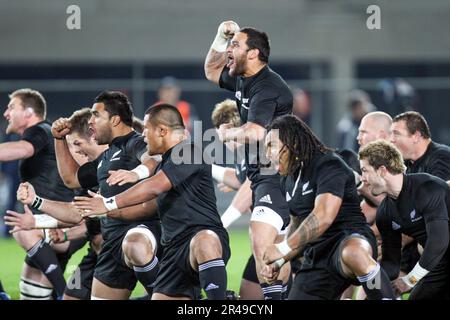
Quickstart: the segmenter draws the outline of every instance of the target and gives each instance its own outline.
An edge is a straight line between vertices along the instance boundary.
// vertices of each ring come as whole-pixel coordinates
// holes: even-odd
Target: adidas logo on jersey
[[[57,269],[57,265],[55,264],[50,264],[46,271],[45,270],[45,274],[49,274],[50,273],[56,269]]]
[[[218,287],[220,286],[213,284],[215,283],[210,283],[205,289],[205,291],[209,291],[212,290],[220,288]]]
[[[393,220],[392,222],[392,228],[393,230],[397,230],[401,228],[401,226],[395,222]]]
[[[271,198],[269,194],[266,195],[259,199],[259,202],[265,202],[271,204],[272,204],[272,202]]]

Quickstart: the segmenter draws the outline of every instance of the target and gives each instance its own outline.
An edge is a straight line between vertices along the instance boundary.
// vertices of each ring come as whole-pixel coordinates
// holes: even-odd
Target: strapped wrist
[[[146,165],[141,164],[132,170],[130,171],[136,173],[138,176],[139,180],[145,179],[149,177],[150,176],[150,172]]]
[[[275,245],[280,253],[284,255],[282,256],[285,256],[291,252],[292,250],[292,248],[288,245],[287,240],[287,238],[280,243],[276,244]]]
[[[102,198],[104,205],[108,212],[113,210],[118,209],[118,207],[116,201],[115,196],[108,198]]]
[[[41,206],[42,207],[44,201],[45,200],[37,195],[35,195],[35,197],[33,201],[30,205],[31,207],[35,209],[40,210]]]
[[[415,267],[409,272],[406,276],[402,277],[403,281],[411,288],[415,286],[419,281],[429,273],[429,271],[421,267],[419,263],[416,263]]]

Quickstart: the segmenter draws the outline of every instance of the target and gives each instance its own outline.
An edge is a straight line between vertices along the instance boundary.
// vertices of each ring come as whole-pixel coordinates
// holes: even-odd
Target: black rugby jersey
[[[302,169],[301,173],[294,176],[289,176],[281,178],[281,190],[285,195],[292,215],[298,216],[302,221],[314,210],[316,197],[321,194],[330,193],[342,199],[342,203],[338,213],[332,225],[317,239],[312,244],[320,242],[343,230],[357,230],[367,226],[366,220],[361,211],[359,198],[357,193],[353,171],[346,164],[339,156],[332,152],[323,153],[317,152],[313,158],[310,166]]]
[[[21,139],[32,144],[34,148],[34,155],[26,159],[20,160],[20,177],[22,182],[28,182],[32,184],[38,195],[44,198],[56,201],[68,202],[73,200],[74,192],[65,186],[58,172],[54,144],[54,139],[51,133],[51,124],[45,120],[35,125],[26,129],[23,134]],[[40,212],[32,208],[35,213]]]
[[[292,113],[293,101],[293,96],[286,82],[276,73],[266,66],[256,74],[250,77],[231,77],[229,74],[229,68],[225,67],[221,74],[219,82],[220,87],[235,92],[235,98],[240,115],[242,125],[248,122],[255,123],[265,127],[271,123],[276,118],[280,116]],[[247,143],[245,149],[245,155],[247,167],[247,175],[252,182],[256,183],[265,178],[277,176],[267,176],[259,174],[259,160],[256,149],[251,151]],[[263,148],[263,140],[262,142],[258,149]],[[264,151],[260,152],[261,157],[265,155]]]
[[[438,177],[445,180],[450,180],[450,147],[440,144],[431,141],[424,155],[415,161],[406,161],[405,163],[407,167],[407,173],[427,173]]]
[[[448,244],[450,205],[450,188],[443,180],[425,173],[404,175],[402,189],[397,199],[387,196],[378,207],[376,222],[382,238],[382,248],[383,258],[382,262],[386,265],[386,269],[390,275],[396,275],[400,266],[401,238],[402,233],[412,237],[425,249],[419,261],[422,267],[429,270],[440,261],[436,258],[440,245],[444,245],[446,250]],[[447,243],[441,242],[447,236]]]
[[[141,157],[147,149],[146,144],[142,136],[133,131],[124,136],[117,137],[110,143],[109,148],[105,151],[95,160],[87,163],[80,167],[77,174],[80,185],[84,188],[92,188],[98,185],[100,193],[103,197],[111,197],[121,193],[134,185],[130,183],[121,186],[117,185],[110,186],[106,181],[108,179],[110,170],[131,170],[141,164]],[[121,232],[121,227],[128,228],[131,224],[136,225],[157,219],[157,216],[139,221],[128,221],[107,217],[101,219],[102,225],[102,233],[105,240],[116,237],[112,235],[113,231],[118,237]]]
[[[157,199],[158,211],[161,221],[162,235],[161,242],[163,246],[172,245],[176,245],[185,239],[194,230],[198,231],[198,227],[226,232],[222,224],[216,205],[216,200],[211,170],[211,165],[204,163],[202,156],[202,150],[197,147],[193,143],[181,142],[163,154],[161,163],[156,167],[155,172],[163,171],[172,184],[172,188],[168,191],[159,195]],[[193,158],[200,159],[196,163]]]

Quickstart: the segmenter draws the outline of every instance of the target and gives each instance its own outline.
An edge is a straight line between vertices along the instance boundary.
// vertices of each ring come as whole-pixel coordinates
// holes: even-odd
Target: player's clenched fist
[[[63,139],[66,135],[70,133],[71,126],[70,122],[68,118],[59,118],[59,119],[53,122],[51,130],[53,137],[57,139]]]
[[[17,192],[17,200],[23,203],[28,205],[32,204],[36,196],[36,194],[34,188],[30,183],[26,182],[20,184],[18,189]]]
[[[225,52],[227,47],[228,41],[229,40],[234,36],[234,34],[238,32],[240,28],[239,27],[237,23],[233,21],[224,21],[219,25],[217,33],[211,48],[218,52]]]

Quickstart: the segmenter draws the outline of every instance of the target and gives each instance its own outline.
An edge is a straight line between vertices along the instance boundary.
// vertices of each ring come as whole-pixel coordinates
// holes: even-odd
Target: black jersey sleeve
[[[376,224],[381,236],[382,242],[381,249],[382,253],[381,266],[385,271],[390,279],[393,280],[397,278],[399,274],[400,270],[401,260],[401,248],[402,242],[401,233],[397,231],[393,230],[393,226],[391,216],[388,210],[383,201],[379,207],[377,211],[376,220]]]
[[[44,129],[39,126],[34,126],[25,130],[22,137],[22,140],[26,141],[32,144],[34,148],[34,153],[36,154],[38,153],[47,146],[50,142],[49,137],[46,133]]]
[[[247,121],[258,124],[264,127],[270,124],[274,117],[275,111],[278,105],[278,101],[279,93],[274,90],[271,86],[264,83],[262,83],[254,88],[251,93],[252,97],[250,101],[248,116]]]
[[[187,144],[185,145],[181,145],[183,149],[177,150],[181,152],[177,155],[177,151],[173,150],[171,156],[164,160],[161,169],[166,175],[170,181],[173,187],[175,188],[188,179],[192,176],[199,173],[203,170],[208,171],[209,169],[209,174],[211,174],[211,167],[203,163],[203,161],[198,161],[198,159],[202,159],[202,151],[198,148],[197,148],[192,144]]]
[[[343,198],[346,184],[349,177],[348,170],[346,170],[342,163],[336,160],[328,161],[317,167],[317,188],[316,195],[327,193],[330,193],[340,198]]]
[[[145,139],[132,139],[127,147],[127,154],[129,154],[135,156],[138,161],[140,161],[142,156],[147,150],[147,143],[143,140]]]
[[[229,75],[229,68],[225,66],[221,73],[219,80],[219,86],[230,91],[235,91],[236,89],[236,84],[237,78]]]
[[[428,169],[427,173],[440,178],[444,180],[450,180],[450,160],[448,154],[442,152],[438,154],[430,161],[428,165]]]
[[[163,165],[161,169],[169,179],[173,187],[175,188],[192,176],[198,173],[202,170],[204,165],[198,164],[186,164],[182,163],[180,164],[176,164],[171,161],[166,161]]]
[[[424,217],[427,236],[427,238],[423,253],[419,261],[420,266],[427,270],[431,271],[439,262],[447,250],[449,240],[448,209],[446,205],[446,190],[435,182],[429,181],[420,186],[415,197],[416,209]]]
[[[88,189],[93,188],[98,186],[97,170],[98,164],[98,159],[93,161],[89,162],[86,163],[79,168],[77,173],[77,177],[80,184],[82,188]]]

